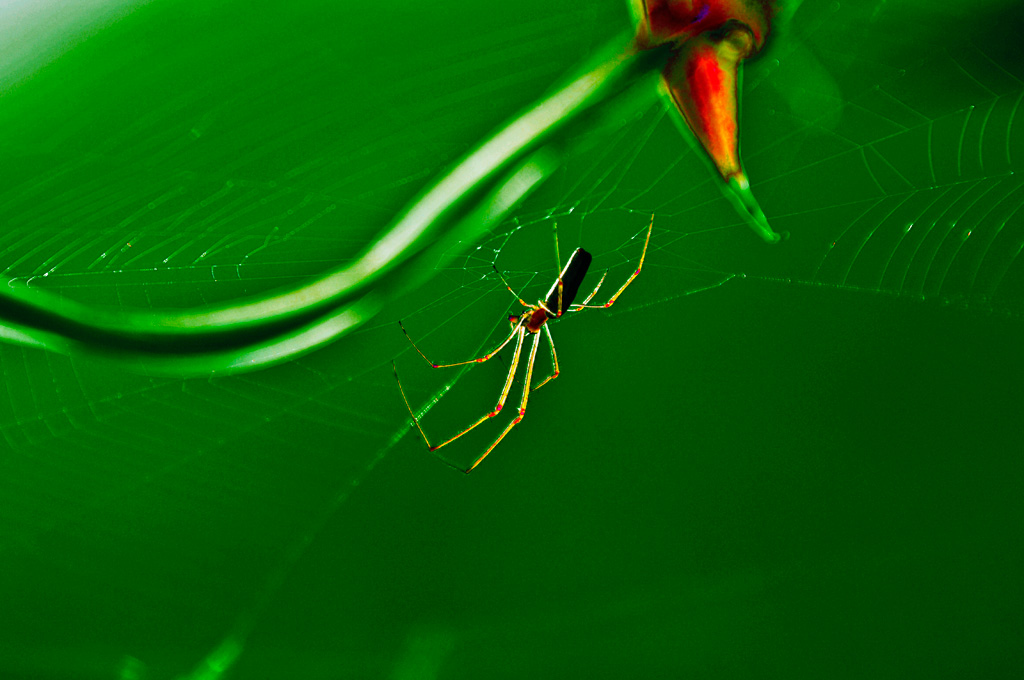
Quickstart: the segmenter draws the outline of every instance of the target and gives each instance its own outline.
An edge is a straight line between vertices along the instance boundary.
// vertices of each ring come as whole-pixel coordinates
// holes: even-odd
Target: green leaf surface
[[[615,113],[590,130],[554,177],[506,221],[354,333],[323,349],[261,372],[183,379],[140,375],[108,360],[0,344],[0,678],[240,678],[1015,677],[1022,665],[1021,430],[1024,385],[1024,182],[1015,173],[1024,158],[1024,61],[1019,46],[1024,14],[1017,3],[836,2],[783,3],[770,44],[743,74],[742,153],[754,194],[783,242],[769,246],[752,234],[664,108]],[[621,2],[257,3],[176,0],[145,3],[13,3],[0,7],[0,260],[8,285],[26,285],[107,309],[178,309],[230,302],[308,280],[354,258],[405,204],[474,145],[630,25]],[[551,323],[562,374],[530,398],[527,416],[471,476],[460,475],[429,454],[410,421],[392,372],[392,360],[429,436],[444,439],[494,408],[512,353],[470,368],[432,369],[408,346],[397,320],[436,364],[477,357],[500,343],[520,308],[493,269],[530,302],[545,297],[557,270],[551,231],[557,222],[561,260],[581,245],[595,256],[585,291],[607,270],[601,302],[633,272],[652,214],[655,224],[642,273],[611,310],[590,310]],[[522,366],[502,414],[441,451],[467,465],[499,434],[519,404]],[[534,378],[550,372],[543,347]]]

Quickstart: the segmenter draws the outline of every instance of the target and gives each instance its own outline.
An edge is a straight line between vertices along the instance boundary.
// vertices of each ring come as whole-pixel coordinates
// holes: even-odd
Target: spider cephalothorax
[[[522,325],[525,330],[532,334],[539,333],[541,329],[548,320],[553,317],[553,314],[549,314],[547,309],[538,306],[530,312],[525,312],[518,316],[510,317],[510,320],[514,320],[511,327],[515,328],[518,325]]]

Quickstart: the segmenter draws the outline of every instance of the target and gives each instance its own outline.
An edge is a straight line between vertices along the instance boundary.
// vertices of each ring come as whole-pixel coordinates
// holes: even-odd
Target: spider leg
[[[652,215],[640,260],[636,269],[626,281],[610,299],[604,305],[588,305],[586,304],[594,294],[589,297],[580,305],[572,305],[577,308],[572,311],[578,311],[585,308],[607,308],[612,306],[617,299],[639,274],[641,271],[653,227],[654,215]]]
[[[431,444],[411,406],[406,396],[397,372],[397,367],[393,364],[394,373],[405,403],[416,426],[430,451],[434,452],[461,437],[500,412],[506,400],[512,384],[521,354],[522,346],[526,331],[522,326],[515,330],[519,337],[502,392],[495,408],[455,435],[439,444]],[[443,461],[465,472],[468,471],[452,464],[442,457],[438,456]],[[532,367],[532,358],[536,351],[536,343],[535,341],[531,362]]]
[[[534,309],[535,307],[524,301],[510,286],[496,266],[492,264],[492,267],[510,293],[517,298],[520,303],[524,306],[529,308]]]
[[[553,366],[553,373],[546,378],[534,387],[533,387],[531,391],[535,391],[539,389],[548,382],[558,377],[559,371],[557,356],[551,334],[548,326],[546,323],[543,327],[547,337],[550,349]]]
[[[572,305],[568,311],[575,312],[588,307],[587,303],[595,296],[603,283],[607,275],[607,271],[606,270],[593,290],[582,303]]]
[[[521,401],[517,416],[509,423],[498,437],[474,462],[469,468],[464,470],[467,474],[480,464],[487,456],[502,440],[511,430],[512,428],[522,420],[525,415],[528,398],[530,391],[530,386],[535,359],[539,344],[540,334],[535,334],[527,366]]]
[[[522,322],[515,326],[510,334],[500,345],[490,352],[481,357],[465,361],[447,364],[435,364],[431,362],[412,340],[401,321],[398,322],[403,332],[414,348],[424,359],[429,364],[434,368],[441,368],[458,366],[467,364],[484,362],[490,359],[495,355],[509,343],[520,329]]]
[[[559,318],[563,312],[562,298],[564,286],[561,276],[562,268],[560,260],[559,247],[557,233],[557,221],[554,221],[553,226],[554,248],[555,246],[556,267],[555,271],[560,273],[557,282],[558,298],[557,309],[553,315]],[[551,315],[551,310],[547,310],[545,305],[545,310]]]

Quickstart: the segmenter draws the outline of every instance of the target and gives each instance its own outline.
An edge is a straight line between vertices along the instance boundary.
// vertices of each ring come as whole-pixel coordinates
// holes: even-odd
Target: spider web
[[[504,293],[493,268],[505,271],[515,291],[529,300],[543,297],[556,270],[552,232],[558,230],[563,260],[576,244],[598,253],[593,269],[609,272],[603,302],[635,268],[648,220],[655,223],[642,281],[608,314],[621,315],[727,285],[784,284],[888,296],[1018,320],[1024,301],[1024,279],[1020,255],[1024,247],[1024,182],[1014,175],[1014,164],[1024,150],[1024,140],[1014,125],[1024,96],[1020,62],[997,39],[983,45],[969,39],[952,46],[925,32],[912,56],[890,47],[873,52],[865,43],[876,42],[890,24],[878,20],[883,6],[856,9],[808,2],[782,30],[785,40],[747,70],[743,128],[746,166],[774,228],[789,237],[779,248],[766,248],[756,240],[718,192],[716,180],[698,154],[688,152],[672,119],[662,107],[654,107],[578,158],[510,225],[447,270],[449,283],[431,291],[432,300],[407,316],[424,337],[438,336],[427,356],[440,363],[481,355],[505,337],[500,316],[485,311],[469,325],[485,331],[461,340],[451,326],[480,309],[494,310]],[[429,393],[421,394],[422,414],[437,407],[466,370],[453,377],[434,377]],[[434,430],[457,432],[462,425],[455,416]],[[488,384],[499,382],[503,367],[488,373]],[[460,400],[453,413],[473,408]],[[494,397],[474,394],[477,405]],[[536,270],[537,260],[547,260],[548,268]]]
[[[395,564],[444,553],[395,525],[453,542],[452,532],[409,514],[421,503],[457,516],[480,504],[446,500],[450,471],[421,452],[390,371],[394,359],[431,435],[456,431],[492,405],[510,355],[469,370],[431,371],[410,350],[395,322],[400,318],[433,361],[453,361],[477,355],[499,343],[517,306],[493,271],[496,266],[528,301],[543,296],[556,270],[552,233],[556,225],[562,262],[579,245],[596,255],[586,290],[607,270],[602,302],[634,268],[648,223],[655,224],[643,273],[614,308],[561,320],[552,328],[565,376],[531,398],[531,416],[503,442],[493,478],[527,484],[513,466],[533,469],[563,452],[567,467],[589,465],[591,447],[569,438],[567,423],[581,421],[605,438],[616,436],[584,416],[593,406],[634,391],[633,377],[653,365],[692,377],[672,356],[698,357],[701,344],[685,317],[717,304],[748,314],[776,295],[863,319],[865,303],[945,308],[948,322],[1016,338],[1024,302],[1024,182],[1013,173],[1023,154],[1024,65],[1016,52],[1021,13],[996,8],[965,21],[877,2],[859,6],[810,0],[791,8],[771,48],[744,72],[743,156],[754,190],[774,228],[790,236],[776,247],[761,244],[722,197],[713,176],[664,110],[654,106],[615,129],[588,131],[590,143],[500,228],[353,335],[324,350],[270,370],[231,377],[172,379],[133,375],[112,362],[0,345],[0,554],[6,574],[3,598],[20,627],[3,629],[0,667],[42,677],[177,677],[227,637],[246,647],[235,676],[258,678],[268,663],[311,678],[364,673],[431,678],[451,655],[494,629],[474,603],[440,585],[492,567],[485,561],[450,564],[416,586],[458,603],[468,615],[409,616],[378,590],[407,577],[370,546],[388,544]],[[466,2],[426,11],[390,6],[364,16],[311,2],[298,11],[203,2],[148,6],[32,73],[0,80],[0,242],[6,278],[96,305],[158,309],[228,301],[305,280],[354,256],[420,187],[512,111],[529,102],[626,21],[618,2],[545,5],[481,25]],[[740,570],[711,586],[741,596],[783,572],[752,577]],[[552,632],[565,629],[572,599],[532,610]],[[483,426],[460,442],[451,457],[472,459],[497,433]],[[648,428],[673,430],[653,415],[657,406],[637,395],[639,406],[620,405]],[[596,610],[600,621],[616,621],[635,605],[625,599]],[[468,534],[497,559],[504,549],[471,527]],[[597,494],[612,491],[596,469],[586,477]],[[1019,391],[1007,391],[1006,405],[1020,405]],[[353,612],[384,608],[378,618]]]

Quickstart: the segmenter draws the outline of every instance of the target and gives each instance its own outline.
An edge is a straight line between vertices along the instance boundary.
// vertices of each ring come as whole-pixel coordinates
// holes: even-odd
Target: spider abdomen
[[[570,257],[559,277],[562,283],[561,304],[559,308],[559,300],[558,279],[552,286],[546,298],[545,305],[553,312],[557,312],[560,308],[562,312],[567,311],[576,298],[580,286],[587,272],[592,261],[592,255],[582,248],[577,248]]]

